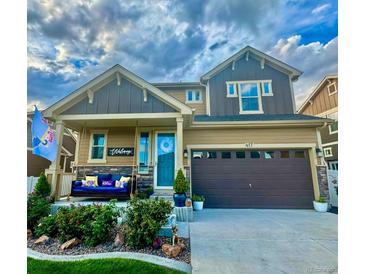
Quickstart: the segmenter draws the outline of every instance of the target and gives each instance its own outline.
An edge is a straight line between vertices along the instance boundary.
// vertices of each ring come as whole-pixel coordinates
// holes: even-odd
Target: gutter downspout
[[[323,154],[321,158],[320,156],[320,162],[318,162],[322,165],[326,165],[325,161],[324,160],[324,154],[322,145],[322,141],[320,131],[321,130],[328,126],[328,122],[324,122],[323,126],[322,126],[318,128],[316,128],[316,132],[317,136],[318,146],[321,150]]]

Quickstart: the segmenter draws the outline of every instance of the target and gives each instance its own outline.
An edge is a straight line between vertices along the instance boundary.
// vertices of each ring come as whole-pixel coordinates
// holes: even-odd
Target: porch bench
[[[101,181],[100,183],[98,179],[98,187],[90,187],[82,186],[80,180],[76,180],[72,181],[71,192],[70,196],[75,197],[103,198],[123,200],[127,200],[130,198],[131,188],[133,184],[133,188],[132,192],[135,193],[136,187],[136,176],[125,174],[118,174],[113,176],[113,178],[124,176],[125,177],[132,177],[128,183],[127,187],[120,188],[113,186],[101,186]],[[99,176],[104,174],[95,174],[87,176]],[[115,180],[113,180],[113,181],[115,185]]]

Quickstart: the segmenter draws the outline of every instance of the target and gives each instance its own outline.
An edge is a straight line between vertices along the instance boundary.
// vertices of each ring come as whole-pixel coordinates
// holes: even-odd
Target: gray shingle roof
[[[237,115],[219,116],[197,115],[194,116],[194,121],[199,122],[213,122],[236,121],[274,121],[291,120],[295,121],[296,120],[328,120],[318,117],[299,114],[276,114],[272,115],[260,114],[250,114],[248,115]]]

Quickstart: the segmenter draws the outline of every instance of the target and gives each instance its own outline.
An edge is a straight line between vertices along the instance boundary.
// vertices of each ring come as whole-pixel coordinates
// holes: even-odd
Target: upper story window
[[[226,82],[227,88],[227,97],[237,97],[237,84],[234,82]]]
[[[107,132],[105,131],[94,131],[91,133],[90,144],[90,149],[89,158],[88,162],[106,162],[106,144]]]
[[[252,81],[248,81],[244,82],[239,82],[238,86],[239,96],[240,114],[256,114],[263,113],[262,108],[261,96],[260,89],[260,82]]]
[[[265,96],[272,96],[273,94],[272,89],[271,80],[264,80],[266,81],[262,81],[261,84],[262,95]]]
[[[202,94],[201,90],[186,90],[186,103],[202,103]]]
[[[337,89],[336,82],[334,82],[328,85],[327,86],[329,96],[334,95],[336,92],[337,94]]]

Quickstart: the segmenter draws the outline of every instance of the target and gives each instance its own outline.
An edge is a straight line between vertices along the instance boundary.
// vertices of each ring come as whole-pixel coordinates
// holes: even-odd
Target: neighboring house
[[[63,128],[67,126],[80,132],[77,143],[75,163],[78,177],[98,173],[130,173],[134,171],[140,174],[137,184],[139,192],[152,185],[157,193],[173,193],[172,186],[177,169],[183,169],[191,184],[190,193],[204,194],[207,207],[236,208],[311,208],[313,199],[328,191],[325,182],[319,181],[317,166],[321,161],[316,152],[320,146],[317,130],[331,120],[295,113],[295,106],[292,82],[297,80],[303,72],[248,46],[202,76],[199,82],[158,83],[153,85],[120,65],[114,66],[45,110],[45,118],[55,121],[58,140]],[[51,179],[54,186],[59,185],[55,170],[51,170]]]
[[[32,176],[39,177],[40,173],[45,171],[45,169],[48,169],[51,163],[50,161],[42,157],[32,154],[32,137],[31,128],[34,112],[28,112],[27,115],[27,176]],[[72,165],[74,161],[74,157],[76,144],[77,135],[69,129],[65,129],[63,137],[63,143],[61,153],[60,164],[61,168],[64,172],[68,173],[72,172]]]
[[[320,129],[324,158],[330,170],[338,170],[338,75],[328,75],[323,79],[305,101],[299,109],[298,113],[333,119],[335,122]]]

